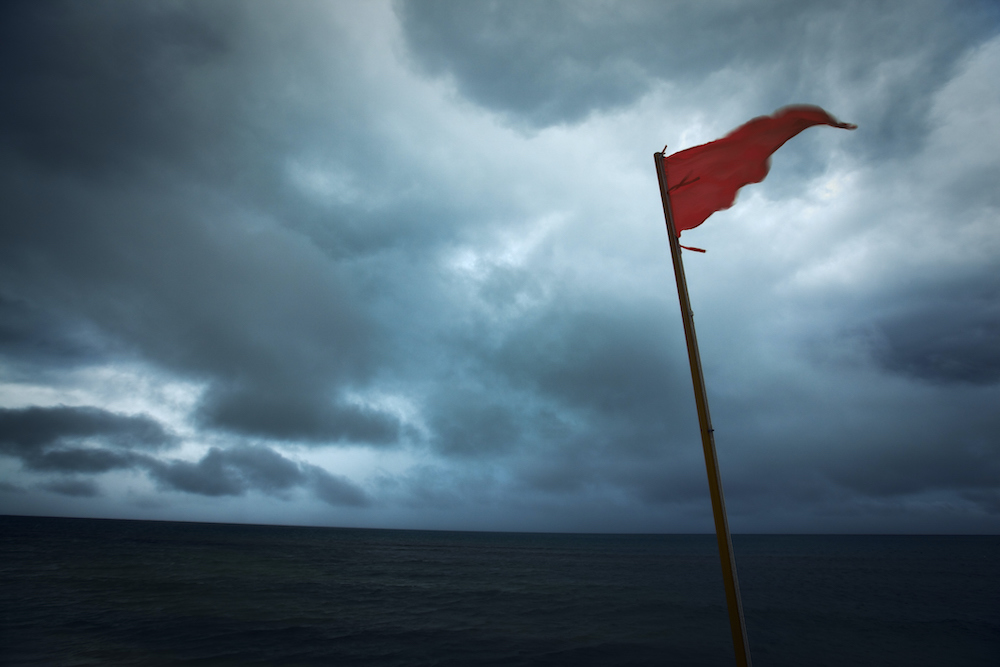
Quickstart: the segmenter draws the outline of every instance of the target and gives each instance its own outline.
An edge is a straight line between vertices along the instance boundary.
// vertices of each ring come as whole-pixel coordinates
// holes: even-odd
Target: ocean
[[[604,535],[404,531],[0,516],[0,662],[4,665],[209,665],[522,666],[657,665],[726,666],[734,664],[718,556],[713,535]],[[1000,536],[803,536],[735,535],[734,542],[754,666],[1000,666]]]

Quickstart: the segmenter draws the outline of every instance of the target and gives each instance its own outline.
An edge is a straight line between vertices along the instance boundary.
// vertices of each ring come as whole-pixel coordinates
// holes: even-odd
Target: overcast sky
[[[998,532],[1000,521],[1000,9],[994,1],[548,2],[121,2],[3,3],[0,43],[0,513],[356,526],[501,530],[711,532],[713,527],[687,358],[652,155],[712,141],[754,117],[793,103],[817,104],[860,129],[810,128],[777,151],[767,181],[743,189],[736,205],[683,236],[707,254],[684,254],[733,532]]]

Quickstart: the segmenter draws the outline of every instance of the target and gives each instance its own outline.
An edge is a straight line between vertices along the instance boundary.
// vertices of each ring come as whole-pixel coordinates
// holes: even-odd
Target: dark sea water
[[[5,665],[436,665],[733,665],[718,556],[713,535],[579,535],[424,532],[13,517],[0,517],[0,662]],[[755,666],[1000,665],[1000,537],[910,536],[739,536],[734,537],[753,659]]]

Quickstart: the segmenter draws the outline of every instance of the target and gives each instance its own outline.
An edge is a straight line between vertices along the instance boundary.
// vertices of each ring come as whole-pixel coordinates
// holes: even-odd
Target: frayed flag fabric
[[[788,140],[811,126],[824,125],[853,130],[857,125],[840,122],[820,107],[811,105],[793,105],[780,109],[770,116],[762,116],[753,119],[722,138],[712,142],[683,150],[663,158],[676,233],[699,226],[714,212],[730,208],[734,203],[739,189],[748,184],[761,182],[769,171],[771,155]]]

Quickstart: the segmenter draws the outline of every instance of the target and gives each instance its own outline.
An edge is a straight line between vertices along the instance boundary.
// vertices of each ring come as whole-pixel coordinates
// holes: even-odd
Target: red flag
[[[677,234],[700,225],[714,212],[729,208],[734,204],[738,190],[745,185],[762,181],[769,171],[771,155],[787,141],[805,129],[815,125],[824,125],[853,130],[857,125],[839,122],[819,106],[795,105],[780,109],[770,116],[757,117],[718,140],[678,152],[664,158],[674,223]]]

